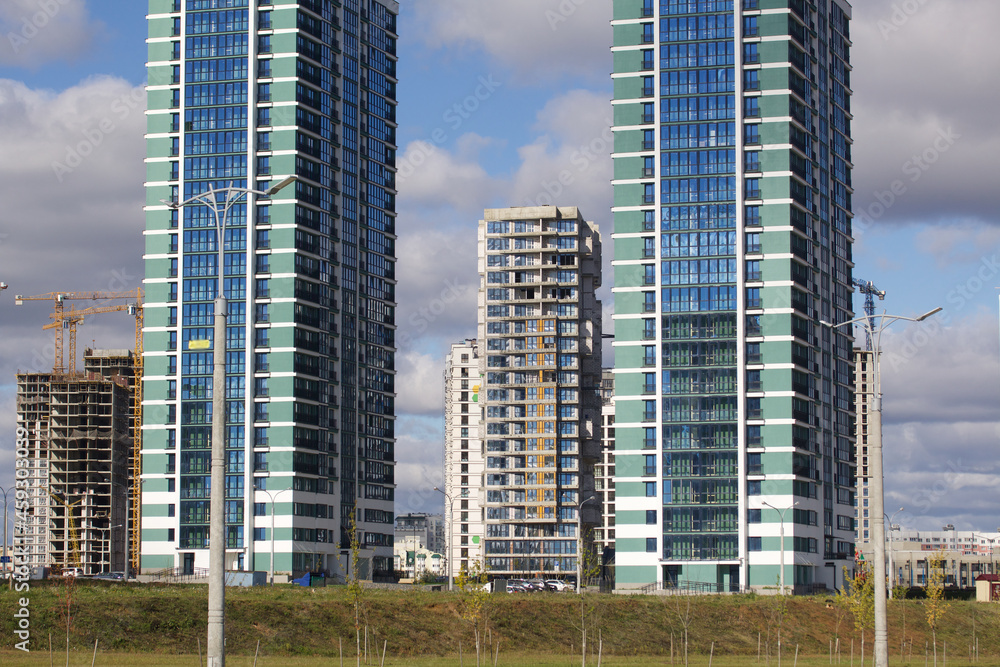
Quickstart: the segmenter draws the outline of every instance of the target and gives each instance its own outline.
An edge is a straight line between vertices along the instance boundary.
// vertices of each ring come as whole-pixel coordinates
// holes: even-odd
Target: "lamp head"
[[[915,321],[919,322],[923,321],[928,318],[939,312],[944,309],[941,307],[937,307],[932,310],[918,317]]]
[[[275,185],[266,190],[266,195],[270,197],[294,182],[298,179],[298,175],[291,175],[281,181]]]

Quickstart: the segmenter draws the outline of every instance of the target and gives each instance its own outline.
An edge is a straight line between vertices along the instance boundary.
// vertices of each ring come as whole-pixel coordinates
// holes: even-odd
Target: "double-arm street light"
[[[857,324],[863,327],[873,345],[872,390],[869,411],[871,428],[869,446],[869,459],[871,495],[871,541],[874,547],[874,598],[875,633],[874,658],[876,667],[888,667],[887,601],[886,586],[884,492],[882,445],[882,406],[880,368],[881,334],[896,321],[922,322],[943,309],[939,307],[914,318],[887,314],[860,317],[836,324],[823,321],[823,325],[832,329]]]
[[[585,504],[598,498],[595,494],[581,501],[577,507],[577,537],[578,545],[576,563],[577,564],[576,589],[577,594],[581,594],[581,581],[583,574],[583,550],[584,546],[582,530],[582,509]]]
[[[784,533],[784,517],[787,510],[795,507],[800,503],[796,502],[789,507],[780,509],[765,501],[761,504],[778,512],[780,517],[780,564],[780,594],[784,596],[786,592],[785,583],[785,550],[786,552]]]
[[[438,487],[433,487],[434,490],[442,494],[447,501],[448,507],[448,515],[446,523],[447,540],[446,549],[447,553],[446,558],[446,565],[448,572],[448,589],[450,592],[453,588],[453,575],[452,556],[454,524],[453,509],[453,500],[450,495]],[[414,574],[416,571],[415,558],[414,560]]]
[[[277,497],[284,493],[292,490],[292,488],[287,488],[272,492],[264,489],[255,489],[255,492],[266,494],[270,501],[270,515],[271,519],[270,538],[270,553],[269,584],[273,587],[274,581],[274,574],[275,568],[274,564],[275,556],[275,502]]]
[[[889,572],[888,577],[888,598],[893,600],[893,587],[895,586],[896,574],[897,569],[894,562],[893,555],[894,550],[892,543],[893,538],[892,533],[896,528],[893,521],[897,514],[905,510],[902,506],[888,518],[888,529],[887,544],[888,542],[887,556]]]
[[[230,209],[250,194],[268,198],[295,181],[297,176],[292,175],[266,190],[260,190],[232,186],[221,188],[210,187],[205,191],[182,201],[163,201],[170,208],[176,210],[188,205],[205,205],[214,213],[218,256],[217,277],[218,281],[214,306],[213,383],[213,409],[211,447],[208,626],[207,667],[224,667],[225,661],[224,635],[225,631],[225,550],[226,546],[225,523],[225,382],[226,369],[225,358],[228,309],[224,289],[224,263],[225,231]]]
[[[8,518],[8,499],[7,494],[15,490],[14,486],[6,489],[0,487],[3,497],[3,518],[4,522],[3,529],[3,572],[8,576],[9,588],[12,588],[13,574],[13,555],[8,562],[7,552],[8,536],[7,532]]]

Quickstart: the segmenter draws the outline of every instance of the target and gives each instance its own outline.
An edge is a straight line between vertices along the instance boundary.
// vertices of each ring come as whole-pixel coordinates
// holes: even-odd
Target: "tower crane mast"
[[[875,328],[873,319],[875,312],[874,298],[877,296],[880,300],[884,300],[886,292],[877,288],[873,282],[854,278],[853,283],[857,290],[865,295],[865,300],[864,309],[869,322],[869,327],[866,331],[866,350],[872,351],[872,339],[868,330]]]

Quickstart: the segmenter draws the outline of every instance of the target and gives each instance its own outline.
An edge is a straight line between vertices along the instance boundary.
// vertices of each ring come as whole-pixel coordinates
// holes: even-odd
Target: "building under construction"
[[[30,488],[30,519],[16,535],[25,549],[27,566],[81,567],[85,574],[125,570],[127,548],[130,513],[128,492],[133,453],[135,368],[133,352],[126,350],[87,350],[84,355],[84,371],[72,373],[18,373],[17,378],[17,425],[26,439]]]

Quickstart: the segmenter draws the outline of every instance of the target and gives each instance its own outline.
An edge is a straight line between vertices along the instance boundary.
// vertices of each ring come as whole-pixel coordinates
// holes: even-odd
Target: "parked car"
[[[114,580],[119,581],[124,579],[124,572],[111,572],[105,571],[94,575],[93,578],[95,579],[108,580]]]
[[[506,587],[506,593],[512,593],[527,592],[527,589],[520,583],[514,580],[512,580],[507,582]]]
[[[569,588],[569,585],[565,582],[561,580],[551,579],[544,582],[547,590],[561,592]]]
[[[80,577],[84,576],[84,572],[82,568],[78,567],[64,567],[61,573],[63,577]]]

